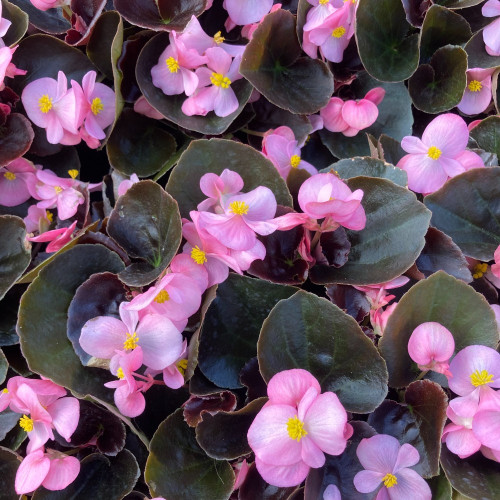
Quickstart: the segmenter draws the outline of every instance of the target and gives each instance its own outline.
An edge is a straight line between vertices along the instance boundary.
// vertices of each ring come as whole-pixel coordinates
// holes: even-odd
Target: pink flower
[[[492,99],[492,91],[491,89],[493,69],[472,68],[472,69],[467,70],[467,85],[462,100],[457,106],[460,111],[468,115],[473,115],[481,113],[486,110]]]
[[[200,179],[200,190],[209,198],[198,204],[197,209],[200,211],[212,211],[218,213],[223,212],[222,206],[228,198],[236,194],[239,194],[244,185],[244,181],[238,173],[225,168],[220,176],[213,173],[204,174]]]
[[[386,290],[402,287],[410,281],[406,276],[400,276],[387,282],[377,284],[373,284],[361,286],[354,286],[357,290],[365,292],[367,300],[369,301],[372,309],[377,309],[386,305],[396,296],[387,294]]]
[[[130,179],[126,179],[120,182],[120,183],[118,187],[118,196],[121,196],[125,194],[132,185],[138,182],[139,182],[139,180],[138,176],[135,173],[131,174]]]
[[[306,24],[303,26],[304,31],[310,31],[315,28],[319,27],[325,20],[327,18],[337,10],[343,6],[343,0],[307,0],[309,4],[313,5],[313,8],[310,9],[307,14]]]
[[[266,132],[262,144],[262,152],[274,165],[280,174],[282,178],[286,179],[292,168],[303,169],[312,175],[318,174],[317,168],[302,159],[300,154],[301,150],[298,146],[298,142],[295,138],[293,131],[288,126],[281,126],[276,129]]]
[[[426,128],[422,136],[422,140],[412,136],[405,136],[401,143],[402,148],[409,153],[398,162],[397,166],[406,171],[408,175],[408,187],[418,193],[431,193],[442,187],[448,178],[453,177],[465,171],[465,167],[457,158],[466,148],[469,136],[469,132],[465,121],[456,114],[447,113],[438,116],[432,120]]]
[[[187,116],[198,115],[205,116],[209,111],[214,111],[217,116],[222,117],[226,117],[235,111],[239,105],[238,100],[231,86],[234,81],[242,78],[238,71],[239,65],[241,61],[241,55],[233,58],[220,47],[206,49],[207,63],[207,67],[201,67],[196,70],[196,74],[199,80],[199,88],[196,93],[185,100],[182,106],[182,110]]]
[[[145,365],[154,369],[161,370],[176,360],[180,354],[183,342],[182,335],[168,318],[157,314],[148,314],[139,322],[138,312],[125,307],[130,303],[121,302],[119,310],[121,320],[108,316],[100,316],[87,321],[83,327],[80,338],[80,345],[90,355],[98,358],[107,359],[113,358],[117,351],[128,350],[134,350],[137,346],[141,346]]]
[[[67,79],[63,72],[58,71],[58,81],[47,77],[38,79],[28,84],[24,89],[21,96],[22,101],[28,116],[35,125],[46,129],[48,143],[55,144],[59,143],[68,145],[77,144],[80,140],[78,133],[78,120],[80,112],[79,106],[73,89],[67,90]]]
[[[495,263],[491,265],[491,271],[493,275],[500,279],[500,244],[495,251],[494,254],[494,259]]]
[[[500,452],[500,408],[496,409],[478,411],[475,415],[472,424],[472,430],[476,438],[480,441],[482,446],[485,446],[498,453]]]
[[[444,374],[448,377],[453,376],[449,369],[449,360],[453,354],[455,349],[455,344],[453,336],[450,331],[440,324],[436,322],[425,322],[415,328],[410,337],[408,344],[408,351],[412,360],[418,364],[419,369],[424,371],[431,370]]]
[[[461,459],[466,458],[477,452],[481,447],[481,443],[475,436],[472,430],[474,411],[468,416],[464,417],[457,415],[449,405],[446,412],[448,417],[452,422],[443,428],[442,442],[446,443],[447,447],[452,453],[457,454]]]
[[[388,320],[394,311],[397,305],[397,301],[384,309],[382,307],[375,310],[371,309],[370,312],[370,320],[375,334],[382,336],[387,325]]]
[[[8,47],[0,45],[0,90],[3,90],[5,87],[4,81],[5,77],[12,78],[17,75],[26,75],[26,70],[19,69],[11,62],[12,56],[17,48],[17,45],[13,48]],[[2,20],[0,23],[0,28],[1,30],[2,22],[7,20]]]
[[[483,38],[485,45],[486,52],[492,56],[500,56],[500,17],[484,28],[483,33]],[[495,17],[500,16],[500,0],[489,0],[482,6],[482,15],[486,17]]]
[[[50,212],[35,205],[31,205],[28,209],[28,215],[24,218],[24,222],[26,226],[27,233],[32,233],[37,231],[41,234],[47,231],[53,219],[53,214]]]
[[[17,471],[15,481],[15,489],[17,494],[22,495],[27,494],[42,486],[48,490],[53,491],[63,490],[76,479],[80,471],[80,462],[74,457],[68,456],[55,450],[48,450],[46,452],[41,448],[30,453],[24,458]]]
[[[30,199],[31,195],[29,187],[33,185],[36,181],[35,174],[36,170],[31,162],[23,158],[18,158],[4,167],[0,167],[0,205],[8,206],[10,207],[19,205]]]
[[[248,431],[248,442],[255,454],[257,469],[266,482],[279,487],[294,486],[300,484],[305,478],[311,467],[320,468],[325,462],[324,453],[339,455],[344,451],[348,439],[352,434],[352,427],[347,422],[347,413],[335,394],[331,392],[320,394],[321,390],[317,381],[308,371],[298,369],[279,372],[269,381],[268,390],[269,400],[257,415]]]
[[[55,252],[59,250],[68,243],[71,239],[74,231],[76,227],[77,221],[74,221],[69,227],[51,230],[52,231],[47,231],[35,237],[28,237],[27,240],[35,242],[51,242],[47,245],[46,252],[50,253]]]
[[[198,87],[199,80],[197,75],[192,70],[197,68],[207,62],[207,58],[201,55],[194,49],[187,49],[181,38],[178,38],[176,32],[172,31],[169,36],[170,44],[162,53],[159,58],[158,64],[154,66],[151,70],[153,84],[160,89],[167,95],[175,95],[184,93],[188,96],[192,95]]]
[[[254,23],[250,24],[244,26],[241,31],[241,35],[249,40],[251,40],[255,31],[265,17],[265,14],[259,22]],[[270,13],[274,12],[281,9],[282,5],[281,2],[273,5],[269,12]],[[235,25],[228,29],[227,26],[227,22],[232,22],[229,17],[226,23],[226,28],[229,32]],[[249,102],[254,102],[250,100]]]
[[[329,485],[328,485],[323,494],[323,500],[341,500],[341,496],[340,492],[338,488],[335,484],[331,484]]]
[[[8,20],[2,17],[2,6],[0,2],[0,38],[4,36],[8,30],[12,23]],[[0,46],[4,46],[3,40],[0,39]]]
[[[237,25],[245,25],[258,22],[268,13],[273,5],[273,0],[224,0],[223,6],[227,11],[232,21]]]
[[[431,500],[432,496],[430,488],[424,479],[415,471],[409,468],[419,462],[420,458],[418,450],[408,443],[400,445],[397,439],[389,435],[382,434],[362,439],[356,451],[357,456],[365,470],[358,472],[353,479],[356,490],[361,493],[371,493],[382,485],[375,500],[393,500],[407,498],[414,500]]]
[[[30,0],[33,5],[38,9],[44,11],[45,11],[52,8],[56,8],[61,6],[70,5],[70,0]]]
[[[141,114],[150,118],[154,119],[159,120],[163,119],[163,115],[156,110],[145,98],[146,97],[142,96],[137,99],[134,104],[134,108],[133,108],[136,113]]]

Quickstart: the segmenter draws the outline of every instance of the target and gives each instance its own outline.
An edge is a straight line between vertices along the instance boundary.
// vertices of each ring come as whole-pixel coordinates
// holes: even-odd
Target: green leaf
[[[331,391],[336,393],[346,410],[359,413],[370,413],[383,401],[387,393],[387,373],[385,364],[373,344],[363,332],[355,320],[330,302],[313,294],[301,290],[290,298],[280,301],[272,310],[263,324],[257,347],[259,364],[264,380],[268,381],[278,372],[295,368],[306,369],[316,377],[320,383],[323,391]]]
[[[483,30],[481,30],[472,37],[464,47],[468,57],[468,66],[471,68],[494,68],[500,65],[500,56],[491,56],[486,52],[483,37]]]
[[[102,454],[94,453],[87,456],[81,461],[81,470],[76,480],[63,490],[57,491],[50,491],[40,487],[33,496],[32,500],[69,500],[92,499],[121,500],[132,491],[140,474],[140,470],[134,455],[124,448],[116,457],[108,457]]]
[[[30,121],[24,116],[18,113],[12,113],[7,116],[4,124],[0,125],[0,164],[5,165],[25,154],[29,150],[34,138],[34,132]]]
[[[442,470],[439,475],[432,478],[427,481],[431,489],[432,495],[432,500],[452,500],[452,488],[450,483]]]
[[[254,462],[249,467],[247,474],[243,483],[238,491],[238,500],[298,500],[291,496],[298,489],[294,486],[281,488],[270,484],[265,481],[259,473]],[[303,495],[301,500],[304,500]]]
[[[19,466],[22,460],[21,457],[12,451],[4,447],[0,447],[0,500],[19,500],[19,495],[15,493],[15,477]]]
[[[100,245],[78,245],[60,255],[41,270],[38,276],[28,288],[21,301],[17,328],[23,353],[31,370],[52,380],[56,383],[80,394],[91,394],[107,401],[113,400],[111,392],[102,385],[113,377],[105,371],[97,368],[84,368],[76,354],[66,334],[68,308],[77,288],[93,274],[108,271],[117,273],[125,267],[117,254]]]
[[[407,21],[404,9],[400,0],[360,0],[356,18],[356,40],[361,60],[366,70],[375,78],[382,81],[397,82],[405,80],[411,76],[417,68],[419,59],[418,38],[417,34],[406,36],[411,27]]]
[[[0,384],[2,384],[5,380],[7,374],[8,366],[8,362],[2,350],[0,348]]]
[[[29,22],[28,16],[22,9],[6,0],[2,0],[2,17],[12,22],[3,38],[3,41],[6,46],[12,46],[19,42],[25,34],[28,28]]]
[[[268,187],[275,194],[278,205],[292,206],[292,199],[284,181],[272,163],[252,147],[237,142],[221,139],[192,141],[181,157],[177,165],[172,171],[165,189],[176,199],[182,217],[189,217],[189,211],[196,210],[197,205],[206,198],[199,187],[199,181],[202,175],[210,172],[220,175],[225,168],[237,172],[244,180],[244,192],[248,192],[259,186]]]
[[[500,195],[500,167],[493,167],[489,168],[472,169],[451,179],[440,189],[431,195],[424,198],[424,203],[432,212],[431,224],[435,227],[449,235],[466,256],[486,261],[492,260],[494,252],[500,243],[500,206],[498,202]]]
[[[107,228],[108,234],[122,246],[130,256],[142,260],[128,266],[125,270],[119,273],[119,278],[126,284],[132,286],[144,286],[155,280],[166,268],[178,250],[181,240],[182,232],[180,215],[176,201],[157,184],[149,180],[145,180],[135,184],[122,196],[118,199],[109,219]]]
[[[453,335],[455,342],[455,353],[469,345],[485,345],[496,349],[499,338],[498,330],[495,325],[495,315],[482,295],[475,292],[473,288],[441,271],[439,271],[428,278],[417,283],[401,298],[389,319],[379,344],[380,352],[386,361],[389,374],[389,386],[394,387],[403,387],[416,379],[421,372],[408,354],[408,341],[415,328],[425,322],[438,322],[447,328]],[[434,375],[441,385],[447,381],[443,375]]]
[[[414,105],[418,109],[427,113],[435,114],[449,110],[461,102],[466,86],[467,54],[460,46],[447,45],[438,49],[431,58],[429,64],[422,64],[409,80],[408,89]]]
[[[346,231],[352,244],[348,262],[342,267],[337,269],[323,265],[316,265],[311,270],[310,278],[314,282],[320,284],[340,283],[362,285],[388,281],[400,275],[412,266],[424,246],[425,238],[431,213],[416,198],[413,193],[387,180],[364,177],[356,177],[346,181],[351,190],[362,189],[365,194],[361,203],[365,210],[367,218],[366,227],[361,231]]]
[[[110,165],[123,174],[129,176],[134,173],[141,177],[147,177],[157,173],[175,152],[176,144],[174,137],[165,130],[158,121],[136,113],[131,109],[127,109],[122,112],[108,141],[107,150]]]
[[[201,332],[198,359],[198,365],[205,376],[219,387],[234,389],[242,387],[239,377],[239,373],[246,363],[257,354],[256,344],[263,321],[277,302],[293,295],[297,291],[294,287],[279,285],[230,273],[229,278],[218,286],[216,297],[211,304],[206,315]]]
[[[196,440],[195,431],[184,422],[182,414],[182,409],[178,409],[161,424],[151,441],[150,452],[146,465],[145,474],[145,479],[151,491],[151,496],[162,496],[171,500],[225,500],[229,498],[233,488],[235,476],[231,466],[225,461],[219,461],[209,458],[199,446]]]
[[[301,57],[301,51],[296,32],[296,18],[288,11],[281,9],[267,15],[256,30],[252,39],[245,49],[240,67],[240,73],[260,92],[272,103],[282,108],[298,114],[309,114],[316,113],[327,104],[334,90],[333,76],[326,64],[318,59],[312,59],[308,57]]]
[[[2,234],[2,238],[0,238],[0,299],[4,297],[7,292],[23,273],[31,261],[31,244],[25,240],[26,236],[26,229],[23,220],[15,216],[5,215],[0,217],[0,234]]]
[[[238,80],[231,84],[239,103],[238,109],[226,117],[219,117],[212,111],[205,116],[198,115],[188,116],[183,113],[181,107],[186,98],[185,94],[169,96],[165,95],[161,89],[155,86],[152,81],[151,68],[158,64],[160,56],[169,43],[169,33],[160,33],[147,42],[141,51],[137,61],[136,74],[139,87],[147,101],[167,119],[185,129],[208,135],[219,135],[226,131],[230,125],[242,111],[252,92],[252,86],[244,79]]]
[[[474,127],[470,133],[471,137],[475,139],[480,147],[486,151],[496,154],[498,159],[500,156],[500,116],[491,116],[481,121],[476,127]]]
[[[421,57],[424,61],[428,61],[437,49],[448,44],[457,45],[465,44],[472,36],[471,28],[467,21],[460,15],[452,11],[438,5],[432,5],[427,12],[422,26],[420,46],[420,51]]]
[[[437,4],[442,5],[448,8],[453,9],[461,9],[471,7],[479,4],[484,0],[435,0],[434,3]]]
[[[63,15],[63,11],[61,7],[48,9],[47,11],[41,11],[32,4],[30,0],[13,0],[10,2],[18,7],[29,16],[29,23],[43,32],[53,34],[64,34],[71,28],[71,24]]]

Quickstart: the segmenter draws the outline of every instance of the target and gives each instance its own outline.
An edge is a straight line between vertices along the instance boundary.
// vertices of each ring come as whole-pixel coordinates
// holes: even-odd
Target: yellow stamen
[[[118,379],[123,379],[125,377],[122,367],[119,367],[117,371],[117,374],[116,375]]]
[[[49,222],[53,222],[53,213],[47,210],[46,211],[46,217]]]
[[[70,169],[72,170],[68,170],[68,173],[72,179],[75,179],[78,175],[78,170],[76,169]]]
[[[41,112],[45,114],[49,112],[52,109],[53,105],[52,103],[53,99],[51,98],[46,94],[45,94],[40,97],[38,104],[39,107]]]
[[[331,36],[337,38],[341,38],[346,32],[346,31],[345,27],[341,26],[333,30]]]
[[[241,201],[234,201],[230,203],[230,210],[233,214],[238,215],[243,215],[248,213],[249,207],[245,202]]]
[[[491,375],[487,370],[477,370],[471,374],[470,377],[472,385],[476,387],[488,384],[492,382],[494,377],[492,373]]]
[[[55,186],[54,189],[56,193],[56,194],[60,194],[63,190],[60,186]]]
[[[441,150],[434,146],[431,146],[428,150],[427,156],[431,158],[431,159],[436,160],[440,157],[442,153]]]
[[[384,484],[387,488],[390,488],[396,485],[397,485],[397,477],[390,473],[387,473],[382,479],[382,480]]]
[[[2,391],[2,393],[6,394],[10,392],[9,391],[7,388],[4,388]]]
[[[330,0],[319,0],[319,4],[322,5],[328,4]]]
[[[217,45],[218,45],[224,42],[225,39],[226,38],[221,35],[221,31],[218,31],[213,37],[214,40]],[[326,0],[328,1],[330,0]]]
[[[472,80],[468,85],[468,89],[472,92],[477,92],[481,90],[482,89],[482,85],[479,81],[475,80]]]
[[[298,155],[293,155],[290,159],[290,163],[292,167],[293,168],[297,168],[299,165],[301,161],[301,157]]]
[[[302,438],[308,434],[304,427],[304,423],[298,419],[297,414],[293,418],[289,418],[287,424],[287,428],[288,434],[290,438],[299,442]]]
[[[4,173],[4,176],[7,180],[12,181],[16,179],[16,175],[13,173],[8,171]]]
[[[182,359],[176,363],[176,366],[179,371],[183,376],[188,366],[188,360],[186,359]]]
[[[128,350],[132,350],[136,348],[138,345],[139,341],[139,337],[138,337],[136,332],[134,332],[131,336],[131,334],[127,332],[126,335],[126,340],[125,340],[123,345],[124,349]]]
[[[226,89],[230,87],[231,81],[228,77],[226,77],[222,74],[213,72],[211,77],[210,78],[212,84],[218,87],[226,88]]]
[[[169,300],[170,300],[170,298],[168,292],[165,290],[161,290],[157,295],[154,300],[156,302],[159,304],[161,304]]]
[[[167,60],[166,58],[166,64],[171,74],[172,73],[177,73],[180,67],[180,66],[178,62],[175,58],[171,57],[170,56]]]
[[[488,266],[486,263],[478,262],[474,267],[472,271],[474,280],[475,279],[479,279],[480,278],[487,272]]]
[[[191,253],[191,257],[195,262],[197,264],[201,265],[207,262],[206,253],[203,251],[197,246],[196,246],[192,248]]]
[[[91,106],[91,110],[94,115],[98,115],[104,108],[104,106],[100,98],[99,97],[95,97],[92,101]]]
[[[31,432],[33,429],[34,425],[34,421],[26,415],[24,415],[20,418],[19,423],[20,427],[27,432]]]

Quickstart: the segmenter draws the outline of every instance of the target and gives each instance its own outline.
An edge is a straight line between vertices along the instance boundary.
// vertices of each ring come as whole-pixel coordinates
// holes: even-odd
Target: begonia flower
[[[329,484],[323,493],[323,500],[341,500],[341,496],[340,492],[338,488],[335,484]]]
[[[231,19],[236,25],[245,25],[258,22],[269,12],[273,5],[273,0],[224,0],[223,6]]]
[[[0,205],[8,206],[10,207],[20,205],[31,198],[30,186],[33,186],[36,182],[35,174],[36,170],[31,162],[23,158],[17,158],[4,167],[0,167]]]
[[[268,13],[265,14],[259,22],[249,24],[244,26],[241,31],[241,35],[251,41],[253,34],[260,24],[264,19]],[[269,12],[272,13],[276,11],[281,9],[282,6],[281,2],[273,5]],[[226,21],[226,27],[227,31],[231,30],[228,27]],[[254,102],[251,97],[248,102]],[[227,21],[232,21],[229,17]],[[233,27],[237,25],[233,23],[234,25]],[[260,98],[260,92],[259,95]]]
[[[449,370],[449,360],[453,355],[455,348],[455,343],[452,333],[442,325],[436,322],[425,322],[415,328],[410,337],[408,344],[408,351],[412,360],[417,363],[419,368],[423,371],[431,370],[440,373],[444,374],[448,377],[452,377],[452,373]]]
[[[0,46],[0,90],[2,90],[6,87],[4,81],[5,77],[12,78],[18,75],[24,75],[28,72],[26,70],[18,69],[11,61],[13,55],[18,46],[12,48],[5,46]],[[1,28],[1,21],[0,26]]]
[[[219,213],[223,212],[222,206],[228,198],[236,194],[239,194],[244,185],[244,181],[238,173],[225,168],[220,176],[213,173],[204,174],[200,179],[200,189],[208,198],[198,204],[197,209],[200,211],[209,211]]]
[[[2,16],[2,6],[0,2],[0,46],[4,46],[3,40],[1,40],[1,38],[5,35],[12,23],[7,19],[3,17]]]
[[[313,6],[307,13],[306,22],[303,28],[304,31],[310,31],[315,28],[320,26],[324,21],[328,17],[344,5],[344,0],[307,0],[308,3]]]
[[[59,250],[68,243],[72,239],[73,233],[76,227],[77,221],[74,221],[69,227],[51,230],[52,231],[47,231],[35,237],[32,236],[27,238],[28,241],[37,242],[51,242],[47,245],[46,252],[49,253],[55,252]]]
[[[493,275],[500,279],[500,244],[495,251],[494,254],[494,259],[495,263],[491,265],[491,271]]]
[[[385,291],[403,286],[409,282],[409,278],[405,276],[400,276],[387,282],[375,284],[363,285],[354,285],[354,288],[365,293],[367,299],[370,303],[372,309],[377,309],[388,304],[391,300],[395,299],[395,295],[389,295]]]
[[[482,446],[485,446],[497,452],[500,452],[500,408],[496,409],[478,411],[474,416],[472,423],[472,430],[476,438],[480,441]]]
[[[132,185],[140,181],[139,177],[134,173],[132,173],[129,179],[124,179],[126,180],[121,181],[118,187],[118,196],[121,196],[125,194]]]
[[[497,18],[483,29],[483,38],[485,45],[486,52],[492,56],[500,56],[500,17]],[[482,15],[486,17],[495,17],[500,16],[500,0],[489,0],[482,6]]]
[[[397,302],[390,305],[384,309],[381,307],[375,310],[371,309],[370,312],[370,322],[371,322],[374,334],[377,335],[382,336],[385,330],[388,321],[397,306]]]
[[[491,87],[492,83],[492,75],[494,71],[494,68],[489,69],[475,68],[467,70],[467,85],[461,101],[457,106],[460,111],[468,115],[473,115],[481,113],[486,110],[492,99],[492,91]]]
[[[133,108],[135,112],[156,120],[160,120],[164,118],[162,114],[158,111],[148,102],[143,95],[136,100],[134,104],[134,108]]]
[[[358,458],[365,470],[358,472],[354,477],[354,486],[359,493],[371,493],[381,486],[375,500],[396,500],[406,498],[414,500],[431,500],[432,496],[430,488],[424,479],[414,470],[410,468],[419,462],[420,456],[416,448],[407,443],[400,445],[397,439],[388,435],[382,434],[362,439],[357,448],[356,453]]]
[[[38,231],[40,234],[48,231],[50,225],[53,220],[53,216],[52,212],[41,208],[36,205],[31,205],[28,209],[28,215],[23,219],[26,226],[27,233],[32,233]]]
[[[466,458],[477,452],[481,447],[481,442],[477,439],[472,430],[472,424],[475,413],[473,409],[470,414],[464,417],[456,414],[450,406],[448,406],[446,413],[452,423],[446,425],[443,431],[442,438],[442,442],[446,443],[448,449],[453,453],[457,455],[461,458]]]

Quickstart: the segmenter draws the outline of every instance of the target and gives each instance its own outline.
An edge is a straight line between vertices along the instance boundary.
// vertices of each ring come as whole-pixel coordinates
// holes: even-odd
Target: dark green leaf
[[[26,234],[26,229],[23,220],[15,216],[5,215],[0,217],[0,234],[2,234],[2,238],[0,238],[0,299],[4,297],[7,292],[16,281],[23,273],[31,261],[31,244],[25,240]]]
[[[472,37],[464,47],[468,57],[468,66],[471,68],[479,67],[480,68],[492,68],[500,66],[500,56],[491,56],[486,52],[483,37],[483,30],[481,30]]]
[[[220,387],[233,389],[242,387],[239,378],[239,373],[244,366],[257,352],[256,344],[263,321],[277,302],[282,299],[288,298],[297,291],[294,287],[273,284],[265,281],[248,278],[231,272],[228,279],[218,286],[216,297],[208,309],[201,332],[198,359],[199,367],[206,377]]]
[[[475,139],[480,147],[486,151],[496,154],[498,159],[500,156],[500,116],[491,116],[481,121],[481,122],[471,130],[470,136]]]
[[[265,186],[272,190],[276,197],[277,203],[286,206],[292,206],[292,200],[286,184],[272,163],[261,154],[253,148],[237,142],[221,139],[204,140],[192,141],[181,157],[177,165],[172,171],[165,189],[176,199],[182,217],[188,217],[191,210],[196,210],[197,205],[206,198],[199,187],[199,181],[203,174],[211,172],[220,175],[225,168],[237,172],[244,180],[244,192],[250,191],[259,186]]]
[[[452,9],[461,9],[471,7],[479,4],[483,1],[481,0],[435,0],[435,3],[446,7]]]
[[[177,202],[158,185],[152,181],[146,180],[135,184],[122,196],[118,199],[109,219],[107,228],[108,234],[124,248],[130,256],[142,260],[132,264],[119,274],[120,279],[125,283],[132,286],[144,286],[155,280],[166,268],[176,253],[181,241],[181,222]]]
[[[381,151],[383,159],[391,164],[396,165],[402,157],[406,155],[406,152],[401,148],[400,142],[384,134],[382,134],[379,139],[378,149]]]
[[[296,19],[290,12],[283,10],[278,10],[266,16],[255,32],[253,37],[244,52],[239,72],[260,92],[272,103],[282,108],[298,114],[309,114],[316,113],[327,104],[333,92],[333,77],[326,64],[319,60],[301,56],[301,51],[296,32]]]
[[[46,33],[55,34],[62,34],[71,28],[71,24],[63,15],[62,7],[52,8],[45,11],[41,11],[32,4],[30,0],[11,0],[11,3],[17,6],[29,16],[29,22],[36,28]]]
[[[257,347],[260,371],[266,381],[280,371],[296,368],[306,369],[314,375],[320,383],[323,391],[334,391],[348,412],[367,413],[373,411],[383,400],[387,393],[387,373],[385,365],[372,342],[364,334],[355,320],[330,302],[305,291],[299,291],[290,298],[280,301],[272,310],[263,324]]]
[[[7,374],[8,366],[8,362],[2,350],[0,348],[0,384],[2,384],[5,380]]]
[[[379,346],[382,355],[386,361],[389,374],[389,384],[393,387],[404,387],[417,378],[420,371],[408,354],[408,341],[414,329],[424,322],[438,322],[447,328],[453,335],[455,342],[455,353],[469,345],[485,345],[496,349],[499,338],[498,330],[495,325],[495,315],[483,296],[474,291],[471,287],[441,271],[440,271],[414,285],[401,299],[389,319]],[[445,382],[445,377],[437,374],[440,382]]]
[[[6,0],[2,0],[2,17],[12,22],[3,38],[3,41],[6,46],[12,46],[20,41],[28,29],[29,19],[27,14],[21,9],[13,3],[11,3]]]
[[[266,483],[257,470],[254,462],[250,466],[246,477],[238,492],[238,500],[290,500],[290,496],[296,488],[293,487],[280,488]]]
[[[126,109],[122,113],[115,126],[114,130],[109,139],[107,147],[108,158],[111,166],[123,174],[130,176],[133,172],[141,177],[147,177],[157,173],[175,152],[176,146],[175,140],[157,121],[136,113],[131,109]]]
[[[361,60],[365,68],[373,77],[383,81],[396,82],[405,80],[411,76],[417,68],[419,59],[418,34],[407,36],[410,26],[406,19],[405,11],[400,0],[360,0],[356,18],[356,39]]]
[[[459,104],[465,91],[466,85],[467,55],[460,46],[447,45],[438,49],[431,58],[430,63],[421,65],[410,79],[408,87],[414,106],[421,111],[434,114],[449,110]]]
[[[413,193],[387,180],[364,177],[356,177],[346,181],[351,190],[362,189],[364,193],[362,204],[367,216],[366,228],[361,231],[347,231],[352,246],[347,264],[338,269],[332,268],[322,265],[312,267],[310,277],[313,282],[321,284],[339,283],[360,285],[385,282],[397,277],[411,267],[423,248],[430,217],[430,212],[418,201]]]
[[[32,371],[49,378],[56,383],[80,394],[89,394],[108,401],[112,399],[111,391],[102,385],[112,379],[112,375],[98,368],[84,368],[74,351],[71,343],[67,337],[67,312],[71,301],[78,287],[93,274],[108,271],[118,273],[124,266],[119,256],[100,245],[78,245],[60,255],[44,268],[29,287],[22,298],[19,311],[18,330],[22,351]]]
[[[17,454],[6,448],[0,447],[0,500],[19,500],[19,495],[15,493],[14,487],[17,470],[21,462],[21,458]]]
[[[20,414],[12,411],[8,408],[1,412],[0,413],[0,441],[3,441],[8,433],[10,431],[17,426],[20,418]]]
[[[160,425],[151,442],[149,455],[145,471],[145,479],[151,491],[151,496],[163,496],[171,500],[226,500],[232,491],[235,478],[234,472],[228,462],[215,460],[208,457],[197,443],[194,430],[183,421],[182,410],[178,409]]]
[[[29,150],[34,138],[34,132],[30,121],[24,116],[18,113],[10,113],[4,124],[0,126],[0,164],[5,165],[25,154]]]
[[[442,470],[439,475],[432,478],[427,481],[431,489],[432,495],[432,500],[452,500],[452,488],[450,483]]]
[[[500,166],[491,168],[473,169],[451,179],[440,189],[431,195],[425,197],[424,203],[432,212],[431,224],[451,237],[466,256],[486,261],[492,260],[494,252],[500,243],[500,206],[498,202],[500,195]]]

